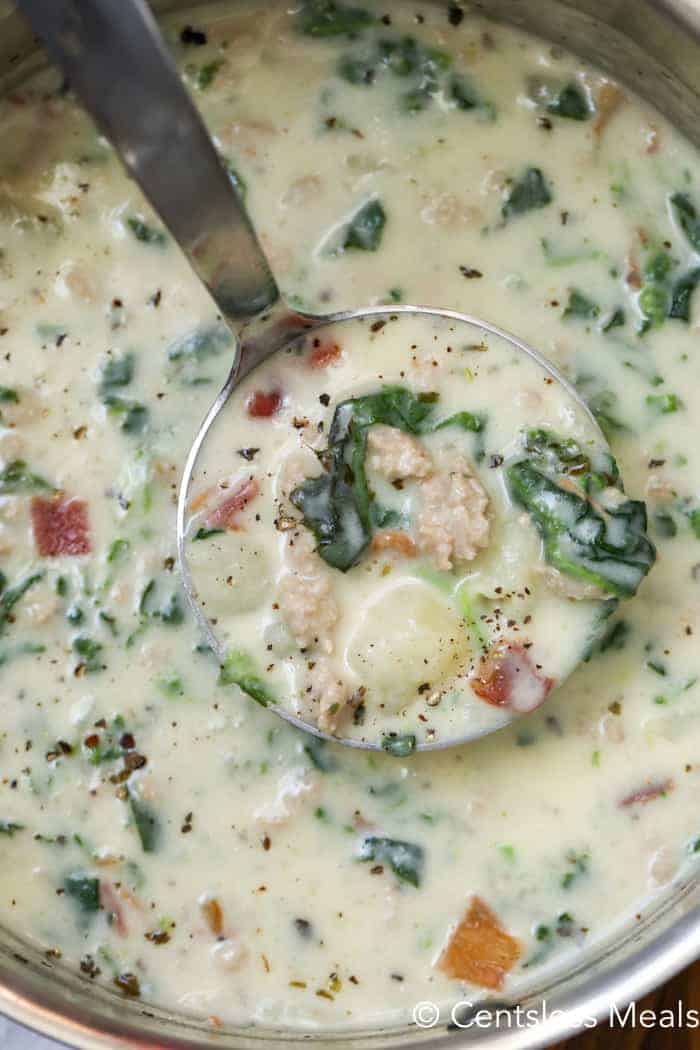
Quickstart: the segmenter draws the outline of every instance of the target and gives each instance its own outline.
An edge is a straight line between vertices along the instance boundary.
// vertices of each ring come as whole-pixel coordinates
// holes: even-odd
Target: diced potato
[[[468,634],[462,620],[440,595],[421,582],[416,581],[394,587],[365,608],[358,627],[352,636],[346,654],[347,662],[368,690],[367,703],[383,703],[387,711],[398,711],[428,691],[427,684],[431,692],[461,669],[468,652]]]

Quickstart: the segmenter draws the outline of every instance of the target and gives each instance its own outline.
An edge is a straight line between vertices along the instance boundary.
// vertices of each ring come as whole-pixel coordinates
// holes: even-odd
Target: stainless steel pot
[[[273,1029],[218,1029],[209,1024],[138,1003],[127,1002],[66,968],[0,927],[0,1013],[80,1048],[167,1048],[191,1050],[212,1046],[254,1050],[263,1046],[286,1048],[305,1042],[320,1048],[343,1047],[347,1050],[377,1050],[384,1047],[458,1048],[466,1047],[514,1050],[546,1046],[603,1018],[665,981],[700,955],[700,883],[688,880],[654,903],[642,917],[635,917],[625,935],[617,933],[610,942],[582,955],[576,969],[533,981],[517,1001],[483,1002],[493,1010],[488,1026],[483,1016],[469,1024],[470,1013],[461,1010],[455,1023],[424,1030],[417,1027],[316,1036]],[[656,106],[700,147],[700,0],[476,0],[469,6],[494,19],[514,23],[575,52],[610,73]],[[26,26],[7,0],[0,0],[0,90],[6,90],[44,62]],[[197,0],[153,0],[157,11],[164,14],[197,6]]]

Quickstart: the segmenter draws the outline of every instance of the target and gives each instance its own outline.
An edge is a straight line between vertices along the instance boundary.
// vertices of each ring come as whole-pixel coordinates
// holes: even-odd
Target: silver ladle
[[[291,309],[281,294],[248,216],[198,112],[185,89],[152,14],[144,0],[19,0],[19,5],[86,108],[185,255],[238,341],[229,376],[198,430],[183,469],[177,511],[177,549],[185,592],[200,627],[221,663],[226,655],[197,599],[186,555],[186,514],[191,478],[207,435],[238,384],[266,358],[320,327],[391,313],[429,316],[463,324],[498,337],[539,364],[568,394],[595,424],[592,414],[574,388],[546,359],[523,341],[485,321],[455,311],[421,306],[366,307],[321,316]],[[370,750],[381,750],[379,742],[331,736],[277,705],[268,708],[296,727],[320,738]],[[465,743],[500,728],[501,724],[453,739],[418,744],[415,750],[433,750]]]

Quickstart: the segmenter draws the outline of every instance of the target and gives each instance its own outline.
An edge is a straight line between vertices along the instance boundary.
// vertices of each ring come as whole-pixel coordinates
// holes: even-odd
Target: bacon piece
[[[200,901],[200,907],[203,915],[211,932],[218,938],[222,937],[224,924],[223,911],[219,902],[216,898],[206,897]]]
[[[122,903],[115,889],[112,885],[113,884],[100,880],[99,891],[100,903],[103,908],[114,916],[114,920],[113,924],[120,936],[126,936],[128,933],[128,928],[123,911]]]
[[[615,113],[626,100],[622,91],[613,83],[605,81],[600,86],[594,97],[596,109],[596,114],[593,124],[593,131],[595,139],[599,141],[605,129]]]
[[[246,405],[247,414],[252,418],[268,418],[276,414],[279,410],[283,402],[283,398],[282,393],[278,390],[273,390],[269,391],[256,391],[247,398]]]
[[[338,360],[341,354],[341,349],[338,344],[330,341],[324,342],[318,340],[314,340],[314,344],[308,358],[308,364],[313,369],[320,369],[324,368]]]
[[[206,526],[210,529],[225,529],[229,531],[238,531],[241,527],[237,520],[238,516],[248,505],[254,499],[259,495],[260,489],[257,479],[253,478],[246,478],[237,485],[218,507],[213,510],[206,520]]]
[[[374,552],[392,551],[407,557],[415,557],[417,548],[414,541],[406,532],[399,530],[385,530],[374,535],[371,544],[371,550]]]
[[[652,782],[636,790],[622,799],[618,804],[620,808],[625,808],[640,804],[645,804],[658,798],[666,795],[672,791],[675,786],[674,782],[670,777],[662,781]]]
[[[500,990],[507,975],[521,955],[521,947],[518,941],[507,933],[494,913],[478,896],[474,896],[465,914],[453,933],[437,964],[439,969],[449,977],[468,982],[493,990]]]
[[[542,704],[555,684],[554,679],[540,675],[537,668],[533,665],[527,650],[521,645],[500,644],[494,647],[482,658],[478,676],[471,682],[473,691],[482,699],[495,706],[508,706],[519,713],[528,713]]]
[[[35,541],[39,555],[43,557],[80,556],[90,553],[91,547],[87,503],[76,499],[58,496],[48,499],[37,497],[32,499],[30,511]]]

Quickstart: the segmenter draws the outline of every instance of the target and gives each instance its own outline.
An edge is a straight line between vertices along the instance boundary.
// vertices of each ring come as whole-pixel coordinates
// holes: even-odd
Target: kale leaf
[[[127,220],[127,225],[136,239],[141,242],[148,245],[160,247],[164,246],[167,240],[166,234],[163,231],[150,226],[138,217],[129,217]]]
[[[64,880],[63,887],[66,895],[75,901],[81,911],[88,916],[98,911],[100,907],[100,885],[98,879],[83,872],[68,873]]]
[[[161,828],[160,821],[150,805],[130,790],[128,798],[131,815],[144,852],[155,852],[159,844],[161,836]]]
[[[599,306],[583,293],[574,288],[569,291],[569,298],[563,314],[563,319],[567,320],[573,318],[585,320],[592,320],[598,317],[600,312]]]
[[[697,213],[695,206],[688,195],[682,192],[677,192],[672,195],[670,199],[672,210],[679,225],[694,251],[700,253],[700,217]]]
[[[263,707],[275,702],[272,692],[267,684],[260,676],[250,655],[243,650],[237,649],[230,651],[220,669],[219,684],[223,686],[236,685],[243,691]]]
[[[581,121],[586,120],[592,114],[585,94],[577,84],[572,82],[560,90],[548,103],[546,107],[548,113],[561,117]]]
[[[552,200],[552,194],[548,184],[541,170],[536,167],[528,167],[519,178],[511,184],[507,197],[502,206],[501,211],[502,217],[506,222],[520,215],[532,210],[542,208],[550,204]]]
[[[25,461],[17,459],[10,462],[0,471],[0,495],[22,492],[31,491],[56,492],[54,488],[46,479],[30,470]]]
[[[512,498],[527,510],[543,541],[545,561],[562,573],[598,587],[603,595],[621,597],[632,596],[653,565],[656,555],[655,548],[646,535],[647,519],[644,503],[624,497],[615,460],[607,453],[586,455],[572,440],[564,440],[544,430],[527,432],[523,445],[524,456],[507,466],[506,476]]]
[[[341,244],[341,251],[354,250],[368,251],[375,252],[380,245],[387,219],[385,210],[380,200],[373,198],[363,205],[353,216],[345,228]]]
[[[0,635],[4,632],[11,620],[11,615],[15,606],[24,596],[30,588],[42,579],[44,575],[43,571],[37,571],[28,575],[13,586],[7,587],[3,576],[0,580]]]
[[[297,27],[302,34],[319,38],[336,37],[340,36],[355,37],[375,22],[374,16],[365,8],[344,5],[333,0],[306,0],[298,17]]]
[[[385,864],[389,866],[399,880],[407,882],[418,888],[422,879],[425,861],[425,851],[421,846],[405,841],[375,836],[369,836],[362,841],[358,858],[362,861],[369,861],[380,865]]]
[[[693,292],[700,281],[700,266],[692,269],[678,279],[673,286],[670,306],[668,312],[669,318],[678,319],[688,323],[691,316],[691,301]]]

